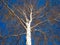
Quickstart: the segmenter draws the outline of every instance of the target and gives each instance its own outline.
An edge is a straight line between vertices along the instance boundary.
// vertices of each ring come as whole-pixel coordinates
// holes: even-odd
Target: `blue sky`
[[[0,36],[1,34],[4,38],[4,36],[9,34],[8,29],[9,31],[9,28],[5,26],[9,23],[8,22],[7,20],[5,21],[1,20],[4,19],[5,14],[9,13],[8,12],[8,10],[4,9],[4,5],[1,1],[0,4]],[[59,36],[60,38],[60,18],[59,21],[57,23],[50,25],[50,22],[47,23],[42,27],[39,28],[43,29],[43,31],[48,32],[46,31],[45,30],[49,30],[49,27],[52,28],[54,32],[54,34]],[[19,4],[17,0],[8,0],[8,3],[7,3],[10,8],[12,8],[12,5],[16,4],[17,5],[22,5],[24,3],[21,1],[20,0]],[[25,44],[26,42],[26,35],[22,35],[20,38],[21,41],[18,42],[18,45],[27,45]],[[60,0],[50,0],[50,6],[57,6],[57,8],[60,4]],[[38,0],[37,7],[38,8],[45,5],[46,0]],[[10,37],[6,39],[6,43],[9,43],[4,45],[10,45],[11,40],[13,43],[13,40],[17,40],[16,37],[12,37],[11,39]],[[60,41],[56,39],[54,39],[54,43],[57,43],[55,44],[60,45]],[[49,39],[48,41],[48,45],[53,45],[53,44]],[[34,38],[32,38],[32,45],[34,45]],[[0,45],[1,45],[1,43],[3,39],[0,39]],[[42,40],[40,44],[42,45],[44,41]],[[15,42],[11,45],[15,45],[17,43]],[[40,33],[36,33],[36,35],[40,36],[38,34]],[[45,25],[48,26],[48,27],[45,27]],[[49,35],[53,35],[51,34],[49,34]],[[23,41],[24,44],[22,44]],[[12,31],[14,31],[13,29]],[[47,32],[47,36],[48,34]],[[5,0],[5,1],[6,1],[7,0]],[[59,7],[59,9],[60,9],[60,8]],[[12,32],[11,31],[11,33],[12,33]]]

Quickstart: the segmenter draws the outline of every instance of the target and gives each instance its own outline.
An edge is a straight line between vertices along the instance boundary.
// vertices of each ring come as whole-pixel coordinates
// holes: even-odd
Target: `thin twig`
[[[40,24],[41,24],[47,21],[48,20],[44,20],[46,21],[40,22],[31,27],[31,29],[39,25]]]
[[[9,37],[13,37],[20,36],[26,34],[26,31],[25,33],[17,34],[13,35],[15,34],[11,35],[4,36],[4,40],[5,39]]]
[[[14,12],[13,10],[9,8],[7,4],[3,2],[5,5],[9,10],[12,14],[12,15],[16,16],[24,28],[26,29],[26,27],[23,23],[23,21],[22,23],[23,19],[19,18]],[[22,21],[21,22],[21,20],[22,20]]]
[[[39,15],[37,15],[39,12],[39,14],[47,7],[45,6],[46,7],[42,7],[37,11],[33,12],[35,16],[33,16],[33,19],[37,18]],[[41,16],[40,17],[40,18],[44,16],[45,15]],[[36,12],[37,14],[35,14]]]

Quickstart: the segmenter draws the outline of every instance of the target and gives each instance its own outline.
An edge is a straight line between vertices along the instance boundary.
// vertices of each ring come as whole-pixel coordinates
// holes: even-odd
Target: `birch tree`
[[[9,36],[18,36],[23,34],[26,34],[26,45],[32,45],[32,42],[31,42],[32,40],[31,39],[32,36],[31,36],[32,34],[31,35],[32,31],[34,31],[34,29],[33,28],[37,27],[38,25],[42,24],[48,21],[51,21],[51,20],[54,21],[54,20],[57,21],[55,17],[53,20],[51,18],[48,18],[43,21],[41,21],[40,18],[44,18],[45,16],[47,16],[48,13],[50,12],[49,9],[48,10],[47,12],[45,10],[48,7],[49,8],[49,1],[46,1],[46,4],[43,6],[39,8],[36,7],[36,3],[38,2],[38,0],[22,0],[24,2],[24,4],[22,4],[21,6],[15,6],[15,5],[12,6],[13,9],[10,8],[6,2],[4,2],[4,0],[2,0],[3,4],[5,5],[5,8],[7,8],[9,12],[8,16],[6,16],[7,20],[9,16],[16,17],[20,24],[21,24],[21,26],[23,26],[23,27],[26,32],[21,34],[9,35],[8,36],[5,36],[5,38],[9,37]],[[46,40],[44,42],[45,42],[44,45],[46,45],[48,39],[47,39],[47,37],[45,32],[41,31],[41,30],[35,30],[35,31],[37,31],[41,33],[44,35],[44,40]],[[40,14],[41,14],[42,12],[44,12],[44,15],[41,16]],[[18,16],[15,11],[17,11],[19,13]],[[33,21],[36,20],[34,23],[34,25],[32,24]],[[37,45],[38,42],[40,41],[37,41],[37,43],[35,45]],[[40,40],[39,38],[35,40]],[[2,43],[2,45],[5,45]],[[37,18],[39,18],[39,20]],[[51,29],[50,30],[51,31]],[[45,11],[45,12],[44,11]],[[55,37],[55,36],[54,36]],[[18,37],[19,38],[19,37]],[[39,44],[38,45],[39,45]]]

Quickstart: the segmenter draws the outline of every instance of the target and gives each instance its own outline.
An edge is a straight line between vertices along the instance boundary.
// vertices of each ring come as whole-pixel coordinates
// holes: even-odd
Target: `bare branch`
[[[23,13],[21,12],[22,10],[19,6],[20,10],[17,8],[13,6],[14,9],[16,9],[20,14],[23,15]],[[24,23],[27,23],[22,18],[20,18]],[[20,10],[21,10],[21,11]]]
[[[19,18],[14,12],[13,10],[9,8],[7,4],[3,2],[5,5],[9,10],[12,14],[13,15],[17,17],[17,18],[25,29],[26,29],[26,27],[23,23],[23,21],[22,23],[23,19]],[[22,21],[21,22],[21,20],[22,20]]]
[[[46,33],[40,30],[35,30],[33,31],[37,31],[43,34],[47,34]]]
[[[33,15],[33,19],[37,18],[39,15],[40,13],[41,15],[41,13],[46,7],[47,6],[43,7],[42,7],[38,10],[34,12],[33,13],[34,17]],[[44,16],[45,15],[41,16],[40,17],[40,18]]]
[[[29,20],[26,15],[25,11],[23,11],[24,16],[27,22],[29,21]]]
[[[26,12],[27,11],[23,10],[19,7],[19,9],[14,7],[15,6],[13,6],[19,13],[25,17],[26,21],[29,21],[27,17]],[[22,19],[22,20],[24,23],[26,22]],[[21,10],[21,11],[20,12],[20,10]]]
[[[44,23],[45,22],[49,20],[44,20],[46,21],[40,22],[31,27],[31,29],[39,25],[40,24]]]
[[[31,5],[30,11],[31,9],[30,16],[30,22],[32,22],[32,14],[33,6]]]
[[[23,11],[19,5],[19,7],[13,6],[12,7],[16,10],[22,15],[23,15],[23,12],[21,11]]]
[[[44,45],[46,45],[47,41],[47,38],[46,33],[41,30],[35,30],[33,31],[37,31],[44,35]]]
[[[13,37],[20,36],[26,34],[26,31],[25,33],[17,34],[13,35],[15,34],[11,35],[4,36],[4,40],[5,39],[9,37]],[[2,36],[2,38],[3,38],[3,37]]]
[[[58,19],[54,19],[55,21],[60,22]]]
[[[22,23],[23,19],[19,18],[18,16],[17,17],[21,23],[23,27],[26,29],[26,26],[23,24],[23,22]],[[21,21],[22,20],[22,21]],[[24,22],[25,23],[25,22]]]

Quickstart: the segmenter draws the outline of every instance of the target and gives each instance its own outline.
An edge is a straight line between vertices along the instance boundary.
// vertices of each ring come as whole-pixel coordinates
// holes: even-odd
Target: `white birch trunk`
[[[31,45],[31,31],[30,24],[32,23],[28,22],[30,23],[26,23],[27,28],[26,29],[27,33],[26,31],[26,45]]]
[[[31,12],[30,13],[30,20],[28,19],[29,20],[26,19],[27,22],[26,23],[27,28],[26,29],[26,45],[31,45],[31,28],[32,16],[32,8],[30,8]],[[26,18],[27,18],[27,17],[26,16]]]

